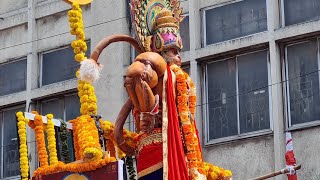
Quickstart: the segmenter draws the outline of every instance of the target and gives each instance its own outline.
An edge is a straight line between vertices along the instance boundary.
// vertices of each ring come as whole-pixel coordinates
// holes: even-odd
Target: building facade
[[[180,2],[186,16],[181,28],[185,48],[182,53],[184,67],[197,84],[197,125],[201,138],[205,161],[233,170],[234,179],[248,179],[282,169],[285,165],[285,131],[292,131],[294,150],[298,164],[302,164],[302,169],[297,173],[300,179],[320,179],[320,105],[320,73],[320,2],[315,0],[185,0]],[[15,112],[19,110],[23,111],[38,110],[41,114],[52,113],[57,117],[66,121],[79,116],[79,100],[77,96],[77,81],[74,74],[79,66],[73,59],[73,52],[70,45],[74,37],[70,35],[67,13],[71,6],[60,0],[23,0],[19,1],[1,0],[0,5],[0,133],[0,179],[19,179],[19,155],[16,128]],[[123,84],[125,70],[133,60],[135,52],[128,44],[119,43],[110,45],[103,53],[100,61],[104,64],[101,79],[94,84],[98,100],[98,113],[105,119],[114,121],[127,96]],[[103,38],[113,34],[130,34],[130,19],[128,13],[128,2],[124,0],[95,0],[89,5],[82,8],[89,52]],[[38,165],[35,150],[34,134],[29,130],[28,136],[30,167],[32,172]],[[132,121],[128,119],[127,127],[132,128]],[[284,175],[274,179],[285,179]]]

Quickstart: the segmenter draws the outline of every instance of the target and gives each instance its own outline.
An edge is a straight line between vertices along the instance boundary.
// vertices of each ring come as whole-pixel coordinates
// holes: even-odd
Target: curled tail
[[[133,38],[127,35],[122,35],[118,34],[116,35],[112,35],[101,40],[98,44],[94,49],[89,59],[87,59],[81,62],[79,77],[82,80],[91,83],[95,81],[99,78],[100,74],[100,70],[102,69],[102,65],[98,62],[98,59],[103,50],[109,45],[115,42],[127,42],[134,46],[136,50],[140,53],[144,52],[139,45],[137,41]]]

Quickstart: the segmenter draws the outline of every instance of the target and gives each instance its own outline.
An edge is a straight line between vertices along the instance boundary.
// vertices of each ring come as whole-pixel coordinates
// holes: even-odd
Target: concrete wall
[[[320,146],[319,148],[320,143],[320,139],[319,137],[320,131],[320,127],[314,127],[314,128],[302,130],[299,130],[292,133],[293,140],[294,152],[296,157],[297,163],[302,164],[302,168],[298,173],[298,178],[316,180],[320,178],[320,158],[319,154]]]
[[[28,0],[20,0],[16,1],[8,0],[1,0],[0,3],[0,17],[5,14],[5,13],[10,12],[24,8],[27,8],[28,2]]]
[[[206,161],[218,166],[228,169],[232,170],[234,179],[248,179],[256,177],[259,174],[266,174],[273,171],[274,167],[273,165],[274,163],[273,140],[273,136],[266,136],[257,138],[238,141],[225,144],[221,145],[217,145],[210,147],[205,148],[204,153],[204,157]]]

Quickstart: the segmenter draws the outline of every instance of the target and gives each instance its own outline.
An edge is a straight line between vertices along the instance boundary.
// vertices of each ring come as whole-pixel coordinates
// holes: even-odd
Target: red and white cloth
[[[286,151],[285,155],[286,163],[286,168],[289,169],[289,173],[287,173],[288,180],[297,180],[297,176],[295,170],[292,168],[296,165],[296,161],[294,156],[293,147],[292,137],[290,132],[286,132]]]

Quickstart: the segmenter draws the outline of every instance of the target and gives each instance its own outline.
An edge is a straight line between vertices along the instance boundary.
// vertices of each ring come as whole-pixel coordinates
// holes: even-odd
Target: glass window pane
[[[65,103],[66,115],[66,119],[64,120],[68,121],[76,118],[80,115],[80,102],[79,98],[77,94],[73,94],[75,95],[65,96]]]
[[[190,75],[190,65],[183,65],[182,67],[181,65],[182,70],[186,72],[186,73]]]
[[[291,125],[318,120],[320,116],[320,109],[317,107],[320,107],[319,88],[319,78],[318,65],[317,52],[318,52],[316,39],[305,43],[293,45],[287,47],[287,54],[288,72],[290,105]]]
[[[232,39],[260,32],[267,30],[267,21],[266,4],[266,0],[246,0],[238,2],[208,10],[205,11],[206,21],[205,19],[206,27],[206,43],[207,45]]]
[[[238,134],[237,127],[237,115],[236,80],[236,68],[235,59],[231,59],[227,60],[213,63],[207,65],[208,82],[208,100],[209,122],[209,139],[214,139],[234,135]]]
[[[75,78],[75,74],[80,65],[77,61],[74,60],[74,54],[73,50],[70,46],[67,48],[61,49],[53,52],[45,53],[42,56],[42,85],[46,85],[58,82]],[[87,44],[88,51],[86,53],[86,57],[90,56],[90,41],[88,41]]]
[[[183,43],[183,47],[182,51],[189,51],[190,49],[190,35],[189,31],[190,33],[189,26],[189,16],[186,16],[182,22],[181,21],[180,28],[180,32]]]
[[[0,96],[18,92],[26,90],[26,78],[27,64],[27,60],[25,59],[14,62],[2,65],[0,65]]]
[[[4,170],[3,176],[6,177],[16,176],[20,174],[19,153],[18,133],[17,128],[16,112],[20,111],[24,112],[25,108],[21,107],[22,108],[10,109],[12,110],[3,111],[3,126],[4,124],[3,131],[3,146]]]
[[[319,12],[320,6],[320,1],[318,0],[284,0],[284,8],[285,24],[286,26],[303,22],[309,21],[316,20],[320,19],[320,10]]]
[[[42,102],[41,105],[41,114],[44,116],[49,113],[53,114],[55,119],[64,119],[64,107],[63,100],[59,99],[53,99],[51,100]]]
[[[42,69],[42,85],[52,84],[57,82],[75,78],[75,75],[76,71],[79,67],[79,63],[74,60],[74,55],[73,51],[71,47],[67,48],[48,53],[43,54]]]
[[[267,51],[262,51],[245,55],[237,57],[238,63],[238,70],[239,102],[239,111],[240,129],[240,133],[244,133],[249,132],[266,129],[270,128],[269,113],[269,101],[268,82],[268,78]]]

